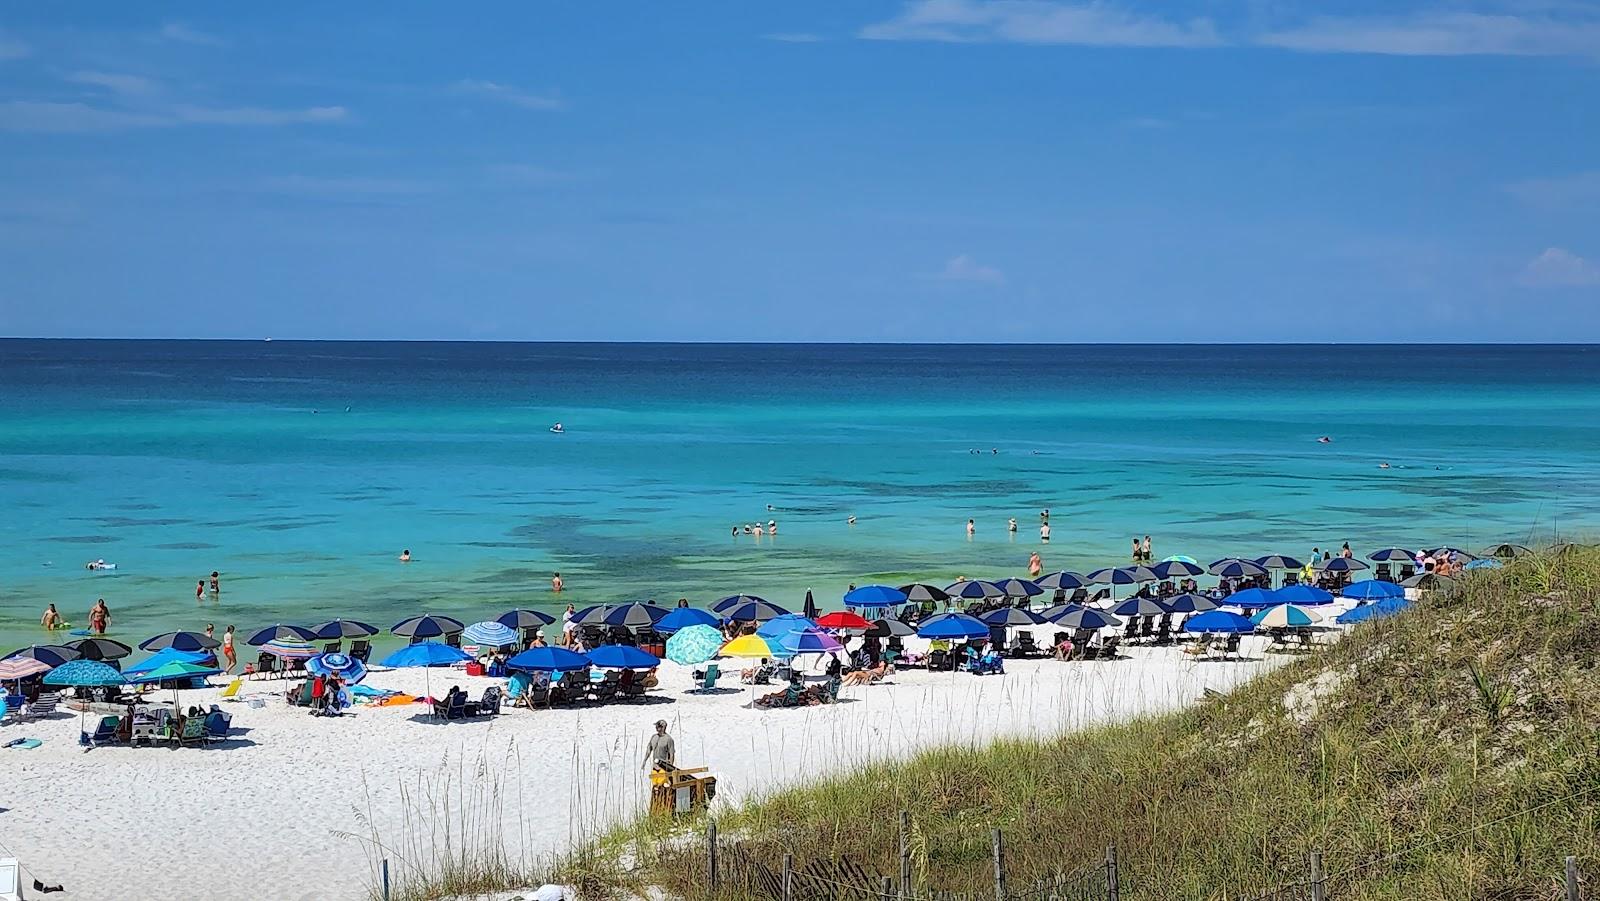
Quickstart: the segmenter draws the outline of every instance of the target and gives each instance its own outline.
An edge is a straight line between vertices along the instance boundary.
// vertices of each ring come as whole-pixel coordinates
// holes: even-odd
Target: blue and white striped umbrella
[[[393,626],[390,631],[396,635],[423,639],[437,637],[462,631],[463,625],[460,621],[447,616],[419,615],[401,621]]]
[[[1153,599],[1134,597],[1118,603],[1109,610],[1112,614],[1123,617],[1136,616],[1156,616],[1165,614],[1169,612],[1161,603]]]
[[[518,643],[517,633],[512,629],[498,622],[487,621],[470,624],[462,632],[462,639],[467,642],[485,647],[501,647]]]
[[[341,653],[326,653],[309,659],[306,664],[307,671],[315,675],[337,674],[345,683],[356,684],[363,680],[369,671],[362,661]]]
[[[997,580],[994,585],[1002,591],[1004,597],[1013,598],[1033,597],[1043,593],[1044,589],[1036,583],[1030,580],[1018,578],[1010,578],[1002,580]]]
[[[978,617],[982,621],[990,626],[1023,627],[1038,625],[1047,621],[1040,615],[1022,607],[1013,607],[1009,606],[999,608],[985,613]]]
[[[1077,604],[1068,604],[1063,606],[1056,612],[1045,611],[1051,621],[1064,628],[1093,630],[1111,626],[1123,625],[1119,619],[1103,611]]]
[[[1168,612],[1176,614],[1184,614],[1202,612],[1217,609],[1220,605],[1206,596],[1193,593],[1183,593],[1164,599],[1160,602]]]

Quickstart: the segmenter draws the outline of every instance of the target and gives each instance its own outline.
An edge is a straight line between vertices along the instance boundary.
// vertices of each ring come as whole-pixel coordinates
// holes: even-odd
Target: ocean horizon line
[[[1464,347],[1573,348],[1600,347],[1600,340],[1581,340],[1560,342],[1414,341],[1147,341],[1120,340],[1068,342],[956,340],[823,340],[801,341],[748,340],[590,339],[539,339],[405,338],[300,338],[56,336],[0,336],[0,344],[15,342],[104,343],[313,344],[383,345],[387,344],[542,346],[548,347],[632,345],[636,346],[735,347],[948,347],[959,346],[989,348],[1022,347],[1144,347],[1148,348],[1197,347],[1284,348]]]

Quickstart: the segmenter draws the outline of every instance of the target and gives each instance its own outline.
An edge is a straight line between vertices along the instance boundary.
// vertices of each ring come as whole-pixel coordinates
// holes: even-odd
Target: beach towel
[[[413,696],[402,694],[394,694],[376,702],[376,706],[398,706],[412,703],[422,700]]]
[[[31,738],[20,738],[10,741],[3,746],[7,748],[33,749],[42,745],[42,740]]]

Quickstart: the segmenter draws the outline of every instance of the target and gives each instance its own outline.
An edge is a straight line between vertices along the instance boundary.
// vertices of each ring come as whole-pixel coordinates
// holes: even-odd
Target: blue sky
[[[9,4],[0,10],[0,335],[642,340],[994,340],[999,341],[1600,340],[1600,4],[1553,1],[1305,4],[1265,0],[1165,3],[926,0],[911,3],[451,4]]]

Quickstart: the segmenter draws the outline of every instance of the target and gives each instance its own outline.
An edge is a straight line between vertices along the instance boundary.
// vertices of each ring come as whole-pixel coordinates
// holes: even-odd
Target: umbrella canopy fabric
[[[51,667],[56,667],[73,660],[79,659],[81,655],[75,650],[64,646],[48,645],[33,645],[8,653],[4,659],[36,659],[47,664]]]
[[[819,616],[820,611],[816,604],[812,591],[807,588],[802,608],[802,614],[809,618],[815,619]]]
[[[1404,609],[1409,604],[1404,598],[1396,597],[1388,597],[1352,609],[1338,616],[1336,622],[1342,624],[1351,624],[1393,615]]]
[[[427,639],[461,632],[464,627],[460,621],[447,616],[437,616],[425,614],[408,618],[397,623],[390,630],[392,634],[406,637]]]
[[[667,659],[675,663],[688,666],[699,665],[713,658],[722,645],[724,638],[718,629],[710,625],[691,625],[678,630],[671,635],[666,644]]]
[[[864,630],[872,628],[872,622],[857,614],[847,611],[839,611],[829,613],[815,620],[817,627],[838,631],[843,630]]]
[[[1307,606],[1329,604],[1334,601],[1334,594],[1325,590],[1311,585],[1297,584],[1282,587],[1272,592],[1272,596],[1280,603],[1289,603]]]
[[[1166,614],[1168,611],[1163,604],[1153,599],[1135,597],[1119,602],[1108,611],[1115,615],[1123,617],[1134,616],[1154,616]]]
[[[990,625],[976,618],[962,613],[948,613],[931,617],[920,624],[917,629],[917,635],[924,638],[941,639],[971,639],[988,637],[990,633]]]
[[[1487,557],[1513,558],[1526,556],[1532,553],[1531,549],[1525,546],[1509,543],[1500,543],[1484,549],[1480,556]]]
[[[893,606],[905,603],[907,599],[906,593],[897,588],[884,585],[866,585],[854,589],[846,593],[843,597],[844,604],[852,607],[877,608]]]
[[[1260,628],[1279,628],[1308,626],[1321,621],[1322,617],[1310,610],[1288,603],[1262,609],[1250,617],[1250,621]]]
[[[1013,598],[1032,597],[1043,593],[1045,589],[1033,581],[1019,578],[1008,578],[994,583],[1003,593],[1004,597]]]
[[[1004,596],[1003,592],[994,583],[982,580],[969,580],[950,584],[945,590],[951,598],[959,598],[971,600],[979,600]]]
[[[380,663],[384,666],[402,668],[439,666],[451,664],[471,659],[470,655],[458,648],[451,647],[439,642],[426,641],[401,648],[385,657]]]
[[[1340,595],[1345,598],[1366,599],[1378,599],[1398,597],[1404,597],[1404,588],[1398,584],[1383,580],[1369,579],[1352,583],[1340,590]]]
[[[765,599],[758,596],[740,594],[723,598],[712,605],[710,609],[715,613],[726,618],[727,611],[742,605],[752,603],[768,603]]]
[[[1077,629],[1097,629],[1123,625],[1120,620],[1104,611],[1076,604],[1063,605],[1062,610],[1049,617],[1051,621],[1064,628]]]
[[[106,638],[86,638],[70,642],[64,646],[76,651],[82,659],[97,660],[111,660],[124,658],[132,654],[133,649],[124,643]]]
[[[211,656],[208,652],[200,652],[182,651],[172,648],[167,648],[156,652],[144,660],[136,664],[123,669],[124,675],[130,678],[153,670],[172,662],[191,663],[198,664],[206,660]]]
[[[1490,569],[1500,569],[1504,567],[1504,563],[1500,559],[1494,558],[1481,558],[1470,561],[1465,565],[1465,569],[1469,570]]]
[[[785,633],[768,642],[781,652],[780,656],[796,656],[802,654],[824,654],[842,651],[844,647],[836,638],[818,629],[810,628]]]
[[[1216,609],[1221,605],[1205,596],[1193,593],[1185,593],[1164,599],[1160,603],[1170,612],[1176,614],[1184,614],[1200,612]]]
[[[671,634],[688,627],[696,625],[716,626],[719,621],[717,616],[709,612],[695,608],[684,607],[673,610],[656,622],[655,629],[664,634]]]
[[[138,645],[140,649],[148,651],[158,651],[169,647],[185,651],[195,651],[212,650],[220,647],[220,641],[198,632],[179,630],[151,637]]]
[[[315,630],[296,625],[279,623],[259,629],[245,638],[245,643],[252,646],[260,646],[276,640],[303,641],[312,641],[318,638]]]
[[[785,608],[765,601],[755,601],[738,605],[727,609],[721,613],[727,619],[738,622],[764,622],[789,613]]]
[[[566,672],[587,669],[591,664],[591,660],[586,656],[561,647],[547,646],[526,650],[508,659],[506,664],[508,668],[544,672]]]
[[[1298,559],[1290,556],[1274,554],[1256,558],[1253,562],[1266,569],[1276,569],[1297,570],[1303,567],[1304,563]]]
[[[523,630],[528,629],[537,629],[550,624],[554,622],[554,616],[541,611],[526,609],[512,609],[500,615],[495,621],[511,629]]]
[[[1089,573],[1086,578],[1092,584],[1129,585],[1145,581],[1151,581],[1158,578],[1154,572],[1148,568],[1140,566],[1128,567],[1103,568]]]
[[[1164,558],[1161,562],[1183,562],[1193,564],[1199,564],[1195,558],[1185,555],[1171,555]]]
[[[631,630],[648,629],[671,611],[669,609],[652,603],[633,602],[616,606],[606,612],[600,621],[606,626],[626,628]]]
[[[130,683],[150,683],[209,676],[218,674],[222,671],[217,667],[195,662],[188,662],[177,660],[169,660],[156,667],[131,675],[124,672],[123,681]]]
[[[82,687],[107,687],[124,685],[125,681],[123,674],[103,662],[79,659],[68,661],[54,668],[44,675],[43,681],[45,685]]]
[[[493,620],[469,624],[462,631],[463,640],[482,646],[493,647],[502,647],[518,643],[517,633],[511,628]]]
[[[1254,623],[1245,617],[1233,612],[1219,609],[1201,613],[1189,619],[1183,628],[1188,632],[1203,633],[1246,634],[1254,631]]]
[[[1367,564],[1353,557],[1333,557],[1329,559],[1318,562],[1314,568],[1324,572],[1352,572],[1370,569]]]
[[[991,626],[1014,627],[1024,627],[1038,625],[1047,621],[1040,615],[1024,608],[1018,607],[1003,607],[985,613],[978,617],[983,622]]]
[[[817,622],[798,614],[787,613],[768,620],[758,627],[755,633],[765,638],[774,638],[790,632],[811,628],[816,628]]]
[[[1222,559],[1214,561],[1207,567],[1207,572],[1213,575],[1225,578],[1244,578],[1262,576],[1267,572],[1266,568],[1253,561],[1235,557]]]
[[[755,634],[746,634],[729,641],[722,645],[718,652],[720,656],[743,658],[770,658],[779,656],[766,638]]]
[[[17,657],[0,660],[0,681],[9,681],[22,679],[48,671],[52,668],[50,664],[38,659]]]
[[[660,659],[636,647],[625,645],[605,645],[596,648],[586,654],[590,662],[597,667],[619,669],[654,669],[660,665]]]
[[[363,638],[378,634],[379,630],[370,624],[356,620],[335,619],[311,627],[315,640],[339,640],[347,638]]]
[[[612,605],[606,604],[596,604],[583,607],[576,610],[571,617],[571,622],[578,625],[602,625],[604,616],[613,609]]]
[[[283,659],[308,659],[317,655],[318,651],[310,642],[286,639],[275,639],[260,646],[260,651]]]
[[[1179,560],[1164,560],[1149,568],[1162,580],[1197,576],[1204,573],[1204,569],[1195,563]]]
[[[1086,587],[1089,583],[1084,575],[1070,571],[1059,571],[1040,578],[1036,583],[1042,588],[1053,590],[1073,590]]]
[[[1430,572],[1421,572],[1401,582],[1401,586],[1408,588],[1417,588],[1425,590],[1432,590],[1453,591],[1458,587],[1458,583],[1453,579]]]
[[[1413,562],[1416,556],[1415,552],[1400,547],[1387,547],[1366,555],[1368,559],[1375,562]]]
[[[1478,556],[1461,549],[1449,546],[1442,546],[1437,548],[1431,549],[1426,553],[1435,557],[1446,556],[1468,560],[1476,559]]]
[[[875,637],[907,637],[917,634],[914,627],[898,619],[885,618],[874,621],[866,634]]]
[[[364,679],[368,671],[362,661],[341,653],[328,653],[319,655],[308,660],[306,666],[307,671],[315,675],[337,675],[347,683],[356,684]]]
[[[921,603],[939,603],[949,600],[950,596],[944,589],[934,585],[922,583],[912,583],[898,587],[905,594],[908,602]]]
[[[1283,602],[1276,598],[1274,592],[1259,588],[1251,588],[1230,595],[1222,602],[1227,605],[1249,608],[1269,607]]]

